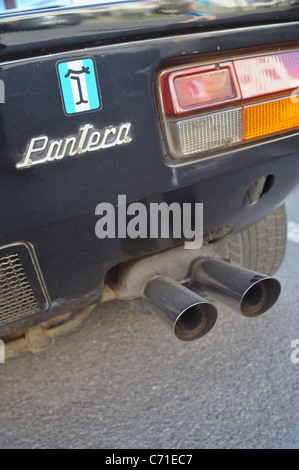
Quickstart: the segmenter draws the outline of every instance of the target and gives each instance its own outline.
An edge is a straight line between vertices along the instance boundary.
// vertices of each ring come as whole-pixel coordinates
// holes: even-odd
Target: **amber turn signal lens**
[[[243,139],[246,140],[255,139],[269,135],[291,130],[299,126],[299,105],[297,97],[289,97],[280,99],[243,107],[243,114],[244,132]]]

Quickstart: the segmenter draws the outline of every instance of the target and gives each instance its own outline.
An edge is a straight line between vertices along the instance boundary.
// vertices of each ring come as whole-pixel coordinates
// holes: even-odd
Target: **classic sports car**
[[[299,182],[299,6],[297,1],[258,2],[241,0],[184,2],[149,0],[91,5],[81,2],[2,2],[1,27],[1,117],[0,202],[1,206],[0,301],[0,337],[4,338],[69,311],[74,312],[101,299],[106,288],[118,298],[129,301],[142,312],[157,314],[172,330],[177,338],[188,341],[199,338],[211,329],[218,317],[213,298],[232,304],[244,315],[252,317],[267,311],[279,297],[280,283],[272,277],[283,259],[286,240],[286,219],[283,201]]]

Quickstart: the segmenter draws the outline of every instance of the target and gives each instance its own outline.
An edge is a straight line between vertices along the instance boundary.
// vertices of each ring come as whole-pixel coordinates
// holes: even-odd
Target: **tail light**
[[[175,114],[181,114],[205,107],[205,108],[240,99],[240,93],[237,81],[235,75],[232,63],[223,63],[217,66],[213,65],[206,67],[200,67],[190,70],[189,73],[183,70],[169,74],[168,82],[172,100],[173,107]]]
[[[254,57],[239,58],[228,61],[166,70],[159,74],[160,106],[165,136],[170,156],[176,160],[184,160],[194,157],[204,158],[231,147],[282,133],[294,131],[299,128],[299,106],[298,99],[292,96],[299,85],[299,51],[263,55]]]

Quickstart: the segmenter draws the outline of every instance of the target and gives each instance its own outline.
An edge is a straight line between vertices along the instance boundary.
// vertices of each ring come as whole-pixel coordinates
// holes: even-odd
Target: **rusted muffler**
[[[185,341],[191,341],[199,338],[208,333],[215,323],[217,318],[217,311],[216,307],[189,289],[168,277],[164,276],[156,276],[146,282],[143,292],[143,300],[150,311],[159,317],[178,339]]]
[[[210,291],[211,295],[217,297],[224,303],[235,308],[247,317],[251,317],[259,315],[270,309],[278,299],[281,289],[279,281],[271,277],[243,268],[233,265],[227,262],[216,259],[200,259],[194,263],[192,270],[192,280],[197,282],[199,286],[203,287],[205,292]]]

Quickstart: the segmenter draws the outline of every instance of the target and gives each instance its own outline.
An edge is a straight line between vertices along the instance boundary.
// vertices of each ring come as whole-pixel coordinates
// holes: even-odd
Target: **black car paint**
[[[240,229],[262,217],[280,204],[297,185],[299,173],[298,134],[274,139],[269,142],[247,147],[209,159],[175,167],[169,166],[164,159],[155,95],[154,80],[159,69],[172,63],[188,63],[206,54],[235,54],[239,49],[262,48],[278,49],[277,44],[294,47],[299,43],[298,8],[294,6],[281,12],[282,22],[274,21],[273,12],[236,15],[232,18],[219,18],[200,28],[173,19],[160,32],[153,19],[145,26],[145,18],[130,27],[128,20],[101,29],[101,9],[88,9],[60,12],[54,18],[32,15],[1,20],[1,77],[6,86],[6,103],[1,105],[0,134],[1,138],[0,182],[1,246],[25,241],[33,246],[51,303],[50,309],[1,328],[0,335],[6,335],[69,309],[73,309],[100,298],[106,273],[111,267],[128,260],[174,246],[179,240],[110,239],[100,240],[95,236],[95,206],[104,201],[116,205],[118,194],[126,194],[128,203],[139,200],[146,203],[163,201],[200,202],[204,203],[204,232],[226,225]],[[45,135],[54,140],[78,133],[80,127],[88,122],[99,129],[129,121],[132,125],[132,143],[21,170],[15,167],[22,157],[31,138]],[[104,108],[98,111],[70,116],[64,115],[56,72],[56,62],[92,56],[96,61]],[[275,177],[273,188],[254,206],[246,207],[241,203],[248,188],[260,177],[269,174]]]

